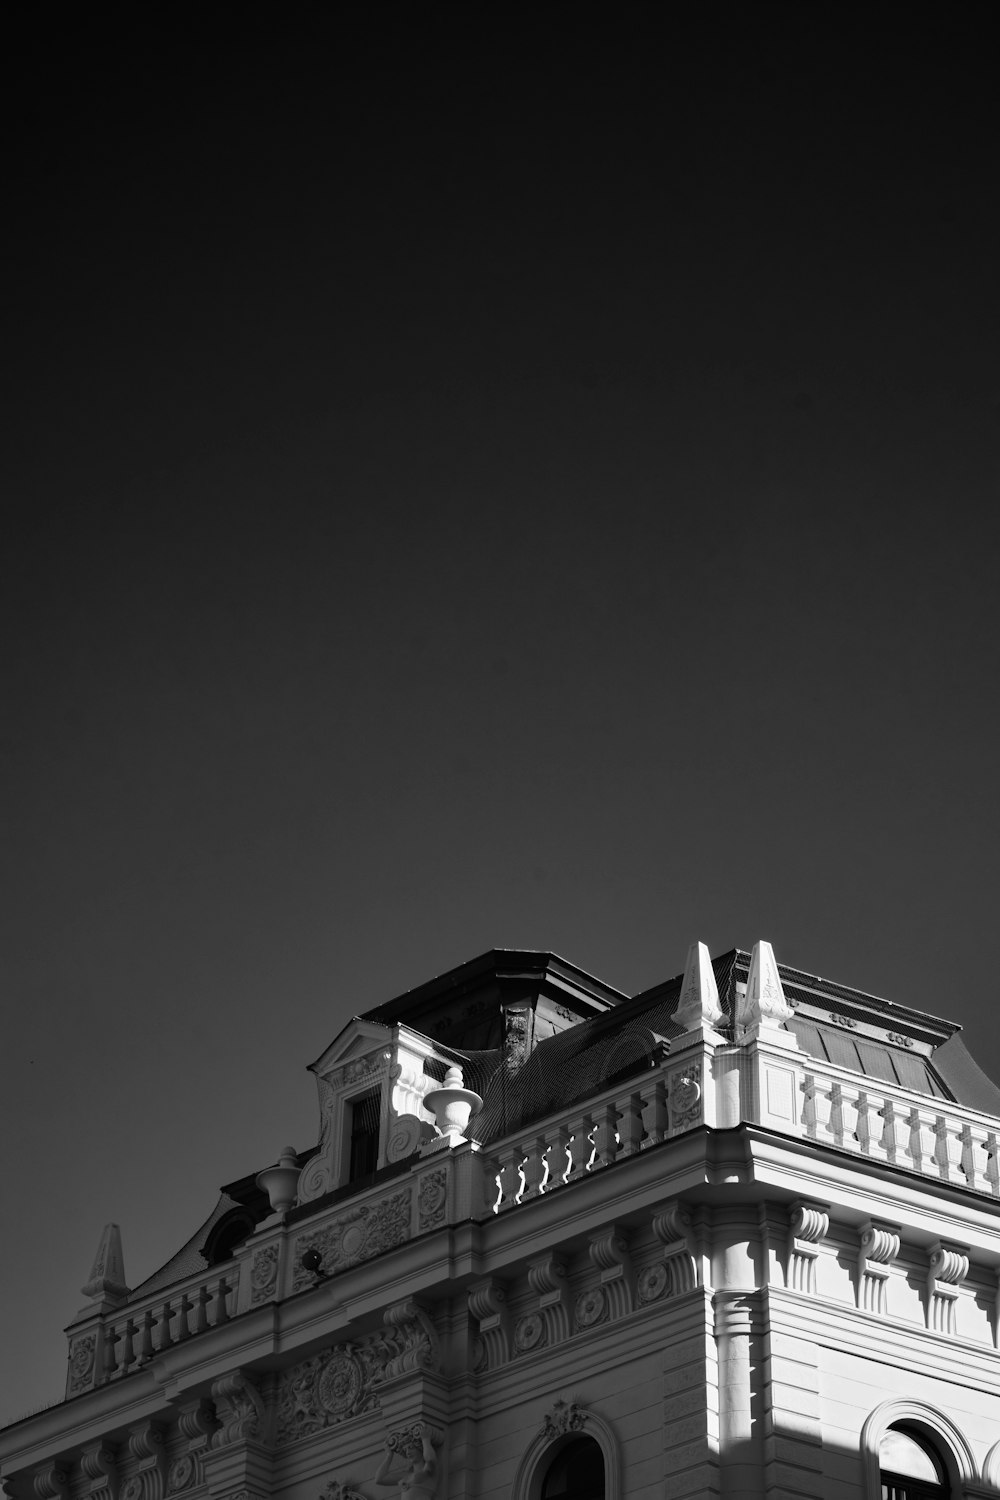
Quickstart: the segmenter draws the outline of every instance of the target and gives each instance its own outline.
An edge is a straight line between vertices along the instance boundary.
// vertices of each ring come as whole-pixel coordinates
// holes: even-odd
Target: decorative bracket
[[[93,1500],[117,1500],[120,1486],[120,1473],[118,1467],[116,1450],[107,1440],[102,1439],[84,1448],[80,1456],[80,1467],[87,1482],[84,1493]]]
[[[692,1216],[688,1207],[679,1200],[673,1200],[652,1216],[652,1228],[662,1247],[662,1259],[643,1270],[639,1279],[639,1300],[643,1303],[658,1300],[665,1292],[669,1297],[693,1290],[697,1282],[696,1262],[691,1243]]]
[[[509,1312],[506,1301],[506,1290],[502,1282],[493,1277],[470,1286],[468,1294],[469,1310],[478,1321],[480,1335],[483,1341],[489,1368],[494,1369],[499,1365],[507,1362],[510,1356],[510,1327]]]
[[[221,1425],[212,1435],[211,1446],[215,1448],[263,1435],[266,1419],[266,1409],[262,1394],[244,1371],[237,1371],[214,1381],[211,1388]]]
[[[438,1371],[441,1366],[441,1348],[437,1331],[426,1310],[415,1298],[406,1298],[386,1308],[383,1314],[383,1322],[389,1327],[398,1329],[404,1337],[405,1346],[401,1352],[388,1361],[385,1371],[385,1379],[414,1370]]]
[[[830,1214],[828,1206],[806,1201],[800,1201],[791,1206],[788,1243],[788,1285],[790,1289],[812,1295],[816,1295],[816,1264],[819,1254],[819,1245],[829,1231]]]
[[[858,1306],[863,1310],[885,1315],[887,1311],[887,1284],[892,1263],[900,1251],[900,1229],[896,1226],[869,1220],[863,1224],[858,1256]]]
[[[607,1312],[609,1317],[614,1319],[632,1311],[634,1306],[634,1278],[628,1240],[622,1231],[614,1224],[600,1234],[591,1237],[589,1248],[591,1261],[600,1273],[601,1288],[607,1300]],[[581,1321],[578,1311],[577,1320]]]
[[[528,1284],[538,1297],[538,1308],[545,1325],[545,1342],[550,1345],[560,1342],[569,1337],[571,1329],[567,1268],[564,1262],[552,1252],[530,1259],[528,1263]]]
[[[931,1247],[927,1281],[927,1325],[930,1330],[952,1336],[956,1334],[956,1306],[960,1286],[969,1272],[970,1256],[967,1248],[938,1241]]]

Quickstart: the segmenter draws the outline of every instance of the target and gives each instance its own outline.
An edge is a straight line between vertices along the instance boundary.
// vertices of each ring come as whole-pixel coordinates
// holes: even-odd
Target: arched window
[[[879,1467],[882,1500],[942,1500],[949,1492],[946,1471],[941,1458],[925,1436],[904,1424],[888,1427],[879,1442]]]
[[[600,1446],[592,1437],[582,1436],[561,1447],[546,1469],[542,1483],[540,1500],[604,1500],[604,1458]]]

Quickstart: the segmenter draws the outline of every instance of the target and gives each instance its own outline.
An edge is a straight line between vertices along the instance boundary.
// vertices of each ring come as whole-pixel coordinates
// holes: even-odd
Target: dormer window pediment
[[[320,1109],[320,1142],[315,1156],[306,1165],[299,1180],[298,1201],[304,1204],[355,1182],[360,1185],[388,1163],[403,1159],[433,1134],[432,1116],[423,1108],[422,1099],[432,1089],[438,1087],[449,1059],[439,1055],[432,1040],[403,1025],[390,1026],[356,1017],[310,1068],[316,1074]]]

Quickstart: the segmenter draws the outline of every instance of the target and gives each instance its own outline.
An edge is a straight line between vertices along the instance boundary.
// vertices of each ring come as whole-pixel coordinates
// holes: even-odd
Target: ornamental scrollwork
[[[588,1421],[588,1412],[577,1402],[560,1398],[555,1401],[552,1407],[542,1420],[541,1427],[542,1435],[549,1440],[569,1433],[582,1430]]]
[[[671,1120],[671,1128],[675,1130],[687,1128],[700,1122],[702,1090],[701,1083],[701,1066],[695,1062],[682,1072],[678,1072],[670,1076],[668,1088],[668,1103]]]
[[[379,1408],[379,1387],[397,1375],[416,1369],[437,1369],[440,1364],[440,1349],[436,1331],[425,1311],[410,1298],[387,1309],[384,1315],[385,1328],[356,1341],[338,1345],[291,1368],[279,1376],[276,1397],[277,1422],[276,1443],[282,1445]]]
[[[319,1495],[317,1500],[366,1500],[366,1498],[353,1481],[348,1481],[343,1483],[332,1477],[323,1488]]]
[[[410,1238],[411,1188],[407,1188],[374,1203],[364,1204],[346,1213],[322,1228],[299,1236],[294,1245],[293,1291],[297,1291],[312,1283],[311,1273],[301,1264],[302,1253],[313,1248],[320,1253],[324,1271],[328,1274],[339,1272],[379,1255],[402,1244]]]
[[[443,1219],[445,1214],[447,1191],[447,1174],[444,1168],[426,1174],[421,1178],[418,1190],[418,1219],[420,1232],[435,1228]]]
[[[278,1245],[272,1245],[259,1250],[253,1258],[250,1275],[252,1294],[251,1300],[253,1305],[269,1300],[273,1297],[276,1285],[278,1272]]]
[[[96,1335],[88,1334],[75,1341],[71,1348],[69,1361],[70,1369],[70,1394],[74,1393],[89,1384],[95,1361],[96,1347]]]

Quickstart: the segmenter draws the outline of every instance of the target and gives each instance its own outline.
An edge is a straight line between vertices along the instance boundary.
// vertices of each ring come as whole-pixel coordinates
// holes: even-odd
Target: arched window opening
[[[940,1457],[923,1434],[903,1425],[887,1428],[879,1444],[879,1464],[882,1500],[941,1500],[950,1492],[945,1469]]]
[[[241,1209],[235,1212],[228,1214],[215,1225],[201,1252],[210,1266],[218,1265],[231,1259],[237,1250],[255,1229],[255,1218],[247,1209]]]
[[[541,1489],[541,1500],[604,1500],[605,1488],[604,1456],[595,1438],[584,1436],[575,1439],[560,1449],[546,1470]]]

